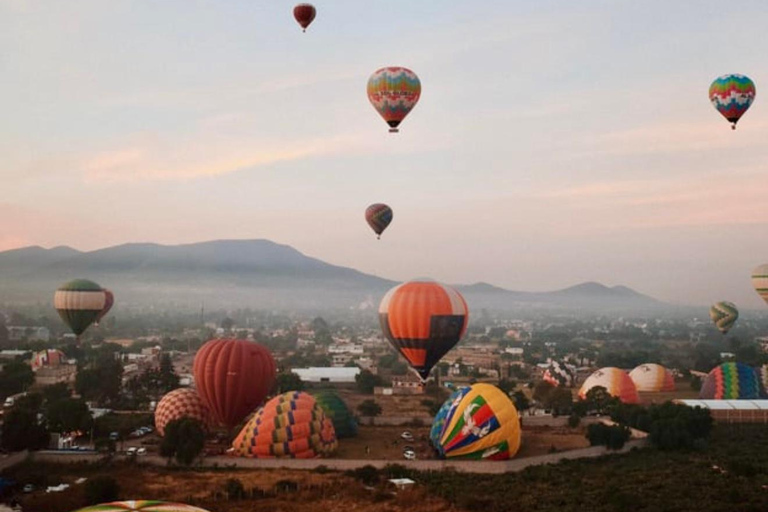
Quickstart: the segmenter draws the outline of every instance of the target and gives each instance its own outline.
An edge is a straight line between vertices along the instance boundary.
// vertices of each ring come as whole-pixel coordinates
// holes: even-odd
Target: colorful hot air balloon
[[[703,383],[699,395],[701,399],[760,399],[760,384],[758,376],[753,368],[741,363],[730,362],[719,365],[708,374]]]
[[[552,361],[543,375],[543,380],[555,386],[573,387],[575,382],[575,376],[574,371],[563,362],[556,361]]]
[[[369,225],[377,235],[378,239],[391,222],[393,218],[393,210],[386,204],[377,203],[368,206],[365,212],[365,219]]]
[[[316,9],[312,4],[304,3],[300,3],[294,7],[293,12],[295,20],[299,23],[303,30],[303,32],[306,32],[306,28],[310,25],[315,18],[316,14]]]
[[[421,92],[421,85],[417,75],[410,70],[402,67],[385,67],[374,72],[369,79],[367,86],[367,92],[369,100],[373,106],[390,127],[390,133],[398,132],[397,128],[402,121],[411,111],[419,100]]]
[[[639,402],[636,386],[627,373],[617,368],[611,367],[606,367],[596,371],[586,379],[579,391],[578,395],[581,400],[585,399],[588,391],[594,387],[600,386],[606,389],[609,395],[619,398],[623,403],[634,404]]]
[[[454,405],[458,403],[466,394],[470,392],[471,388],[466,386],[455,390],[442,405],[435,416],[433,420],[430,432],[430,441],[433,447],[437,448],[439,445],[445,422],[449,412]]]
[[[383,297],[379,307],[379,315],[382,331],[389,341],[408,362],[424,382],[428,377],[431,369],[463,336],[467,328],[469,313],[465,300],[459,292],[448,286],[428,281],[410,281],[394,287]]]
[[[725,335],[734,325],[738,318],[739,314],[737,308],[733,303],[725,301],[720,301],[711,306],[709,313],[712,320],[720,332]]]
[[[327,390],[323,390],[312,393],[318,405],[320,405],[326,416],[332,421],[337,439],[341,439],[355,437],[358,431],[358,425],[354,416],[347,405],[335,391]]]
[[[105,304],[103,308],[99,313],[95,320],[95,324],[98,325],[106,314],[110,311],[114,304],[114,295],[110,290],[104,289],[105,297]]]
[[[768,398],[768,364],[766,364],[754,369],[758,377],[761,388],[761,396],[764,398]]]
[[[97,283],[84,279],[76,279],[59,287],[54,296],[54,306],[61,318],[69,327],[78,338],[96,319],[106,304],[106,293]]]
[[[207,512],[206,510],[189,505],[153,500],[131,500],[129,501],[114,502],[95,505],[80,509],[73,512]]]
[[[251,419],[234,440],[232,446],[236,456],[263,458],[315,458],[329,455],[338,447],[333,423],[324,413],[322,408],[311,395],[303,392],[288,392],[271,399]]]
[[[520,447],[521,437],[520,421],[515,406],[506,394],[496,387],[488,384],[475,384],[467,391],[454,396],[441,429],[436,447],[442,456],[447,458],[468,459],[505,460],[514,456]]]
[[[749,108],[753,102],[756,94],[755,86],[751,79],[743,75],[735,74],[729,74],[717,78],[711,85],[709,89],[709,98],[713,105],[732,125],[732,129],[735,129],[738,121]]]
[[[195,390],[190,388],[179,388],[164,395],[157,405],[155,411],[155,425],[158,435],[164,436],[165,427],[172,421],[187,417],[198,420],[207,431],[212,425],[212,419],[210,411],[204,404]]]
[[[200,348],[194,359],[193,371],[198,394],[217,422],[231,428],[235,426],[260,405],[271,389],[276,376],[276,365],[271,353],[263,346],[249,341],[229,339],[218,339],[209,341]]]
[[[757,267],[752,271],[751,281],[755,290],[766,303],[768,303],[768,264],[764,264]]]
[[[635,384],[637,390],[643,392],[667,392],[676,390],[673,376],[665,367],[657,364],[648,363],[638,366],[629,373],[629,376]]]
[[[43,367],[53,367],[58,366],[66,362],[67,356],[59,350],[51,349],[47,349],[38,352],[34,354],[31,365],[33,370],[36,370]]]

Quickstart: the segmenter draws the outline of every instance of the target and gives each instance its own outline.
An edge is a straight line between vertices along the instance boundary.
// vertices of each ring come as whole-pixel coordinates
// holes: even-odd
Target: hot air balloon
[[[755,290],[766,303],[768,303],[768,264],[764,264],[757,267],[752,271],[751,281]]]
[[[444,425],[449,412],[456,402],[456,405],[466,394],[470,392],[470,387],[466,386],[455,389],[448,398],[442,405],[434,417],[430,431],[430,441],[433,447],[438,448]]]
[[[385,67],[374,72],[369,79],[367,86],[367,92],[369,100],[373,106],[390,127],[390,133],[398,132],[397,127],[415,106],[419,100],[421,92],[421,85],[417,75],[410,70],[402,67]]]
[[[198,420],[206,430],[210,430],[212,419],[210,411],[204,404],[195,390],[190,388],[179,388],[164,395],[157,405],[155,411],[155,425],[158,435],[164,436],[165,427],[172,421],[187,417]]]
[[[322,408],[311,395],[303,392],[288,392],[271,399],[248,422],[233,442],[233,455],[245,457],[268,458],[315,458],[329,455],[338,447],[333,423],[325,414]]]
[[[110,311],[114,304],[114,295],[110,290],[104,289],[105,297],[105,304],[103,308],[95,319],[95,323],[98,327],[98,325],[106,314]]]
[[[760,384],[758,376],[753,368],[742,363],[728,362],[718,366],[709,373],[703,383],[699,395],[701,399],[760,399]]]
[[[712,320],[720,332],[725,335],[734,325],[738,318],[739,314],[737,308],[733,303],[725,301],[720,301],[711,306],[709,313]]]
[[[667,392],[676,390],[673,376],[665,367],[657,364],[648,363],[640,365],[631,371],[629,375],[639,392]]]
[[[596,371],[586,379],[579,391],[578,395],[580,399],[584,399],[591,388],[600,386],[606,389],[608,394],[617,398],[623,403],[634,404],[639,402],[636,386],[627,373],[617,368],[611,367],[606,367]]]
[[[459,292],[448,286],[428,281],[410,281],[394,287],[383,297],[379,307],[379,315],[382,331],[389,341],[408,362],[424,382],[428,377],[431,369],[463,336],[467,327],[469,315],[468,308],[464,299]]]
[[[229,339],[215,339],[204,344],[197,353],[194,360],[193,371],[198,394],[217,422],[231,428],[235,426],[260,405],[271,389],[276,376],[276,365],[271,353],[263,346],[249,341]]]
[[[575,382],[575,376],[574,371],[563,362],[556,361],[552,361],[543,375],[543,380],[555,386],[573,387]]]
[[[38,352],[34,354],[31,365],[33,370],[36,370],[43,367],[53,367],[58,366],[66,362],[67,356],[59,350],[53,349],[46,349]]]
[[[96,319],[106,304],[106,293],[97,283],[84,279],[76,279],[59,287],[54,296],[54,306],[61,318],[69,327],[78,338]]]
[[[454,395],[439,434],[436,447],[441,455],[446,458],[469,459],[505,460],[514,456],[520,447],[521,437],[520,421],[515,406],[506,394],[496,387],[488,384],[475,384],[468,389]]]
[[[294,17],[303,29],[303,32],[306,32],[306,28],[310,25],[315,18],[316,14],[316,9],[312,4],[304,3],[300,3],[294,7],[293,12]]]
[[[376,203],[367,207],[365,214],[366,221],[376,234],[378,239],[391,222],[393,218],[393,211],[388,205],[380,203]]]
[[[341,439],[355,437],[358,431],[358,425],[354,416],[347,405],[335,391],[327,390],[322,390],[317,392],[313,393],[313,397],[323,410],[327,418],[332,421],[337,439]]]
[[[735,74],[729,74],[717,78],[711,85],[709,89],[709,98],[715,108],[719,112],[731,123],[734,130],[738,121],[750,107],[754,100],[756,93],[755,86],[751,79],[743,75]]]
[[[761,389],[761,394],[763,398],[768,398],[768,364],[765,364],[760,367],[755,368],[755,371],[758,377],[760,383]]]
[[[91,506],[74,511],[75,512],[207,512],[206,510],[189,505],[153,500],[132,500],[128,501],[124,501],[107,503]]]

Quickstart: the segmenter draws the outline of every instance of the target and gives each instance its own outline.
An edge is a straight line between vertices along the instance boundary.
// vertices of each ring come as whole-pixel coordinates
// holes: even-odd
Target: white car
[[[401,438],[409,442],[413,442],[414,440],[414,438],[410,431],[405,431],[401,433]]]
[[[136,455],[137,453],[137,448],[135,447],[130,447],[126,450],[126,454],[129,455]]]
[[[146,455],[147,453],[147,451],[145,447],[140,447],[142,448],[138,448],[138,449],[136,452],[137,455]]]
[[[405,450],[403,453],[403,457],[408,460],[416,460],[416,453],[412,450]]]

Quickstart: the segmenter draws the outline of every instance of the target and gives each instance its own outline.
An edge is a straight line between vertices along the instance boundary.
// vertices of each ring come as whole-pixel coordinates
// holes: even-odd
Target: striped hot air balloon
[[[715,109],[723,115],[732,125],[732,129],[735,129],[738,121],[750,107],[755,98],[756,92],[755,86],[751,79],[743,75],[737,74],[729,74],[716,78],[709,88],[709,98]]]
[[[206,510],[189,505],[153,500],[130,500],[126,501],[114,502],[91,506],[77,510],[76,512],[207,512]]]
[[[105,304],[104,306],[95,319],[95,323],[97,326],[106,315],[110,311],[114,304],[114,295],[110,290],[104,289],[105,297]]]
[[[558,386],[573,387],[575,382],[575,372],[563,362],[557,361],[552,361],[547,369],[543,374],[542,379],[547,382],[556,387]]]
[[[755,290],[764,301],[768,304],[768,264],[764,264],[757,267],[752,271],[751,280],[753,286]]]
[[[410,281],[394,287],[383,297],[379,307],[380,324],[384,335],[425,382],[433,366],[454,346],[460,341],[466,331],[469,315],[468,308],[464,299],[459,292],[448,286],[430,281]]]
[[[600,386],[606,389],[609,395],[619,398],[623,403],[634,404],[639,402],[636,386],[627,373],[620,369],[613,367],[606,367],[596,371],[586,379],[579,391],[578,395],[580,399],[584,400],[590,389]]]
[[[369,205],[365,212],[365,218],[367,222],[376,234],[378,239],[391,222],[393,218],[393,211],[388,205],[380,203]]]
[[[31,365],[33,370],[37,370],[43,367],[53,367],[58,366],[66,362],[67,358],[65,354],[62,351],[54,349],[45,349],[34,354]]]
[[[648,363],[639,366],[632,370],[629,374],[638,391],[645,392],[666,392],[675,390],[675,385],[673,375],[663,366],[658,364]]]
[[[321,406],[326,416],[331,419],[335,429],[336,437],[340,439],[355,437],[358,431],[358,425],[354,416],[347,405],[335,391],[329,390],[322,390],[313,393],[316,402]]]
[[[434,417],[430,432],[430,441],[435,448],[438,448],[444,425],[449,412],[454,405],[454,403],[458,403],[470,390],[470,387],[460,387],[454,391],[442,405]]]
[[[107,299],[105,290],[93,281],[82,279],[77,279],[66,283],[58,288],[54,296],[54,306],[62,320],[66,323],[75,335],[79,337],[97,318],[106,305]]]
[[[521,437],[520,421],[515,406],[506,394],[496,387],[488,384],[475,384],[452,395],[446,415],[441,425],[433,425],[433,430],[440,431],[434,436],[437,449],[444,458],[469,459],[504,460],[513,457],[520,447]]]
[[[327,456],[334,452],[337,446],[335,431],[332,421],[325,414],[322,408],[309,393],[293,391],[279,395],[266,403],[248,422],[232,443],[233,451],[235,456],[262,458],[313,458]]]
[[[758,376],[753,368],[745,364],[734,362],[720,364],[708,374],[703,383],[699,395],[701,399],[722,399],[726,400],[741,399],[760,399],[760,384]]]
[[[711,306],[709,313],[712,320],[719,331],[725,335],[733,327],[739,316],[738,310],[733,303],[725,301],[720,301]]]
[[[155,411],[155,425],[158,435],[164,436],[165,427],[172,421],[187,417],[198,420],[207,431],[213,425],[213,421],[210,411],[204,404],[196,391],[190,388],[179,388],[164,395],[157,405]]]
[[[421,92],[421,84],[416,74],[407,68],[399,67],[385,67],[374,72],[368,80],[367,91],[369,101],[389,126],[391,133],[396,133],[400,124],[416,105],[420,98]]]

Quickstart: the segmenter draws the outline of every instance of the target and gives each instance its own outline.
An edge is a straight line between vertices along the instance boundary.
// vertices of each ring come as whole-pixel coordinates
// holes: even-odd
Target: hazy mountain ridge
[[[308,309],[353,308],[371,299],[375,301],[396,282],[349,268],[333,265],[305,255],[292,247],[265,240],[220,240],[171,246],[148,243],[132,243],[86,252],[64,247],[48,249],[33,247],[0,252],[0,300],[48,300],[58,285],[72,278],[87,277],[114,291],[123,303],[138,302],[169,306],[184,306],[204,302],[213,306],[282,309]],[[458,285],[471,307],[504,310],[526,307],[538,307],[581,310],[599,308],[626,309],[659,307],[663,303],[623,286],[607,287],[598,283],[589,282],[552,292],[524,292],[508,290],[486,283]]]

